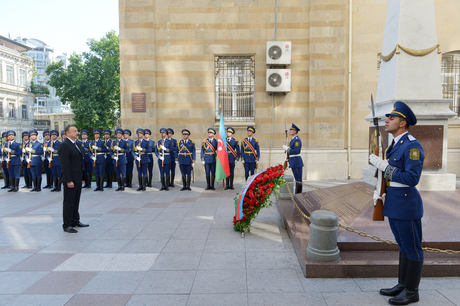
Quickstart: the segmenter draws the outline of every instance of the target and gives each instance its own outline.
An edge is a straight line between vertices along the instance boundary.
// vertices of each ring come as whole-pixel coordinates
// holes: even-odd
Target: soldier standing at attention
[[[227,152],[229,161],[230,175],[230,176],[226,178],[226,185],[225,190],[229,189],[234,190],[233,184],[234,176],[235,162],[240,160],[240,152],[239,143],[237,139],[233,138],[233,133],[234,135],[235,131],[232,127],[228,127],[227,130],[227,146],[228,150]]]
[[[91,141],[88,140],[89,132],[85,129],[84,128],[81,132],[82,142],[81,140],[81,145],[83,150],[84,158],[84,167],[85,177],[84,175],[85,185],[81,188],[91,188],[92,175],[93,171],[93,160],[91,159],[92,155],[91,150]]]
[[[61,191],[61,170],[59,157],[58,153],[58,149],[61,142],[57,139],[59,135],[59,133],[57,130],[53,130],[50,132],[51,136],[51,143],[49,147],[47,149],[49,153],[49,162],[51,165],[51,169],[53,177],[54,188],[50,191],[53,192]]]
[[[42,166],[43,160],[42,162],[43,150],[43,144],[37,141],[38,132],[35,130],[30,130],[29,135],[30,139],[29,144],[26,148],[26,158],[28,159],[28,163],[30,163],[30,170],[32,177],[33,188],[29,191],[34,192],[34,191],[39,192],[41,191],[42,173],[41,168],[42,170]]]
[[[46,129],[43,133],[44,139],[43,148],[44,154],[43,152],[44,161],[43,165],[44,165],[47,181],[46,185],[42,188],[44,189],[48,189],[47,188],[51,189],[53,184],[52,181],[52,174],[51,169],[49,166],[49,162],[48,157],[49,159],[49,153],[47,149],[49,146],[51,142],[50,141],[50,132]]]
[[[154,160],[153,159],[153,154],[155,154],[155,143],[154,141],[150,139],[151,134],[151,130],[147,129],[145,129],[144,132],[144,139],[149,142],[152,149],[152,151],[148,153],[149,161],[147,169],[148,169],[148,180],[147,187],[152,187],[153,169]]]
[[[186,128],[182,130],[183,139],[178,143],[178,147],[176,151],[176,155],[175,159],[177,164],[178,162],[182,176],[183,188],[179,191],[189,190],[190,192],[191,173],[195,165],[196,153],[195,143],[191,140],[188,139],[191,133]]]
[[[252,137],[255,132],[255,128],[251,126],[247,126],[247,133],[248,137],[243,140],[241,146],[241,153],[243,158],[243,162],[245,171],[245,180],[247,180],[250,175],[254,175],[258,162],[259,162],[260,152],[258,141]]]
[[[7,132],[3,132],[2,134],[3,140],[4,141],[1,145],[1,146],[2,166],[4,182],[4,186],[0,188],[3,189],[9,189],[10,187],[10,180],[7,166],[7,162],[6,160],[8,155],[4,149],[5,148],[7,147],[8,141]]]
[[[21,158],[22,170],[25,183],[25,185],[21,187],[23,188],[32,188],[32,176],[29,168],[28,167],[28,162],[26,158],[26,148],[29,144],[29,132],[25,131],[22,134],[23,143],[22,144],[22,153],[23,153]]]
[[[134,140],[130,139],[131,135],[131,131],[129,129],[125,129],[124,132],[124,140],[128,142],[129,152],[127,152],[126,177],[126,183],[125,187],[132,188],[133,169],[134,163],[134,155],[132,151]]]
[[[171,155],[170,153],[172,149],[172,144],[170,140],[167,136],[167,129],[161,127],[160,131],[161,137],[157,142],[155,153],[158,158],[158,162],[160,173],[160,177],[162,186],[160,191],[164,190],[169,191],[169,180],[171,161]]]
[[[111,148],[112,142],[110,138],[111,134],[111,130],[107,129],[105,130],[104,131],[104,143],[107,150],[105,166],[106,184],[103,188],[112,188],[113,175],[114,171],[114,166],[113,161],[109,153],[109,148]]]
[[[117,179],[118,187],[115,191],[124,191],[126,178],[126,165],[127,163],[126,152],[130,153],[128,145],[128,142],[122,139],[123,133],[123,129],[118,129],[115,131],[117,139],[112,142],[110,154],[112,155],[112,159],[115,167],[116,175]]]
[[[176,155],[177,145],[177,140],[171,137],[174,135],[174,132],[172,128],[168,128],[167,130],[168,134],[168,139],[172,142],[170,154],[171,158],[170,175],[169,187],[175,187],[174,182],[175,177],[175,173],[176,165],[174,157]]]
[[[210,128],[207,130],[208,134],[208,138],[203,141],[201,151],[201,159],[202,163],[205,167],[205,172],[206,176],[207,186],[204,190],[215,190],[214,185],[216,165],[216,158],[217,146],[218,144],[214,137],[216,133],[215,129]]]
[[[97,187],[92,191],[104,191],[104,171],[106,159],[105,157],[108,152],[107,148],[104,141],[100,139],[101,133],[101,129],[95,129],[93,132],[95,140],[91,142],[91,150],[96,181]]]
[[[147,169],[149,161],[148,153],[152,152],[152,147],[150,146],[150,142],[144,139],[144,130],[140,128],[136,131],[139,139],[135,141],[133,146],[133,151],[135,155],[135,162],[137,167],[139,187],[138,187],[137,191],[146,191],[147,179]]]
[[[23,154],[22,149],[22,145],[14,140],[16,135],[16,133],[12,130],[7,131],[8,142],[6,146],[4,147],[4,151],[7,156],[5,160],[7,164],[9,174],[10,182],[10,188],[7,192],[17,192],[19,189],[20,170],[21,162],[21,157]]]
[[[291,141],[289,146],[283,144],[283,149],[286,150],[289,155],[289,166],[291,169],[295,179],[296,183],[296,188],[295,193],[302,193],[302,169],[304,165],[302,159],[300,155],[302,144],[300,139],[298,136],[298,132],[301,130],[293,123],[289,131],[289,133],[292,137]]]
[[[381,159],[372,153],[369,158],[370,163],[382,171],[387,184],[386,196],[383,211],[383,215],[388,217],[390,226],[400,249],[399,258],[399,271],[398,284],[392,288],[380,289],[380,295],[393,296],[388,303],[392,305],[405,305],[419,301],[418,289],[422,273],[424,254],[421,246],[422,238],[422,228],[421,219],[423,215],[423,205],[421,196],[416,188],[421,176],[424,158],[424,152],[421,145],[409,132],[409,126],[416,125],[417,121],[416,117],[410,108],[403,102],[397,100],[391,113],[386,114],[385,131],[392,134],[394,139],[392,143],[385,153],[385,159]]]
[[[62,140],[65,140],[67,136],[66,137],[65,130],[62,130],[61,132],[61,136]]]

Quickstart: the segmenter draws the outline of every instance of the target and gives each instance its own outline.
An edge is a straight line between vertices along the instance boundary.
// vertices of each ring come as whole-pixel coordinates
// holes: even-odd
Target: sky
[[[65,52],[69,55],[75,52],[79,54],[89,50],[86,43],[89,38],[93,38],[98,40],[111,30],[115,30],[118,35],[119,31],[118,0],[80,0],[76,1],[50,0],[24,0],[20,1],[0,0],[0,5],[2,13],[0,20],[0,35],[14,39],[19,36],[29,38],[36,38],[43,41],[49,46],[54,49],[54,56],[61,54]]]

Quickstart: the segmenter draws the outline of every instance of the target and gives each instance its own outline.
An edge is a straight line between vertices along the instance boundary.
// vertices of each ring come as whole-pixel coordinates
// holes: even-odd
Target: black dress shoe
[[[70,233],[77,233],[79,232],[72,227],[68,227],[63,229],[65,230],[63,231]]]
[[[80,222],[79,221],[77,225],[74,226],[77,227],[89,227],[89,224],[84,224]]]

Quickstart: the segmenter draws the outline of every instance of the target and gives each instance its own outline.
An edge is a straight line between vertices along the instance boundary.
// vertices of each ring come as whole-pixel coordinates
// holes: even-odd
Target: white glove
[[[52,161],[52,158],[50,157],[49,156],[48,160],[51,164]]]
[[[118,146],[113,147],[116,149],[114,150],[121,151],[121,148]]]
[[[163,144],[160,146],[162,150],[166,150],[166,148]]]
[[[374,189],[373,199],[374,203],[374,207],[375,207],[378,200],[381,199],[383,201],[384,201],[386,194],[387,193],[382,194],[381,198],[379,194],[376,189],[375,191]]]
[[[93,145],[92,148],[97,151],[97,150],[100,148],[95,145]]]
[[[48,147],[48,151],[50,152],[54,152],[56,150],[54,148],[50,147]]]
[[[257,160],[255,162],[257,165],[259,161]]]
[[[41,156],[42,161],[46,160],[45,159],[45,157],[43,156]]]
[[[22,152],[25,153],[25,148],[22,148]]]
[[[12,160],[9,158],[5,158],[4,161],[9,162]]]
[[[32,148],[28,147],[27,146],[26,151],[31,152],[32,150]]]
[[[202,164],[205,165],[205,161],[202,161]]]
[[[95,162],[97,158],[95,155],[94,155],[90,158],[93,159]]]
[[[144,149],[140,146],[137,146],[136,148],[137,150],[142,152],[143,150]]]
[[[285,145],[283,145],[283,149],[286,150],[290,149],[289,148],[289,146]]]
[[[244,165],[245,162],[243,158],[242,162]]]
[[[195,167],[195,163],[193,161],[192,166],[193,169]]]
[[[118,156],[114,156],[113,159],[117,161],[119,160],[119,157]]]
[[[160,156],[159,159],[162,161],[164,161],[164,156]]]
[[[24,157],[21,156],[20,159],[22,163],[24,161]]]
[[[31,159],[27,158],[26,157],[26,162],[29,163],[31,162]]]
[[[6,152],[11,153],[12,150],[10,148],[6,147],[5,146],[5,151],[8,151]]]
[[[377,156],[373,154],[372,153],[369,157],[369,159],[370,163],[376,167],[380,170],[384,172],[385,172],[385,170],[389,164],[387,160],[383,160]]]
[[[139,157],[136,157],[136,160],[139,162],[141,162],[141,157],[137,156]]]
[[[177,165],[179,162],[178,160],[175,161]]]

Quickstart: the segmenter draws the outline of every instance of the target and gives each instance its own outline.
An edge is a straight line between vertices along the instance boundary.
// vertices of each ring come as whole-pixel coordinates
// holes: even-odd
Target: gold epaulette
[[[258,144],[259,140],[255,139]]]

